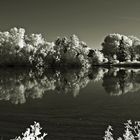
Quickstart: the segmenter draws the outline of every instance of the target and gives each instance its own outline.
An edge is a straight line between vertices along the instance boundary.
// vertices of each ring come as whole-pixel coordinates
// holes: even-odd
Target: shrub
[[[133,124],[131,120],[128,120],[127,123],[124,124],[125,128],[124,133],[122,137],[117,138],[117,140],[139,140],[140,138],[140,122],[139,121],[135,121]],[[114,140],[112,132],[113,130],[111,126],[108,126],[107,130],[105,131],[105,135],[104,138],[103,136],[104,140]]]
[[[27,130],[23,133],[21,137],[19,136],[11,140],[44,140],[44,139],[47,134],[45,133],[42,134],[41,131],[42,128],[41,128],[39,123],[35,122],[34,123],[34,124],[29,127],[31,128],[27,128]]]

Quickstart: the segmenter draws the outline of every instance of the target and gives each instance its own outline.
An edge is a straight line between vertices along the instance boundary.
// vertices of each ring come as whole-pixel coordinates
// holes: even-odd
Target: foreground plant
[[[124,123],[125,130],[123,136],[116,139],[119,140],[140,140],[140,121],[135,121],[133,124],[131,120],[128,120],[127,123]],[[115,140],[113,137],[113,133],[112,132],[113,130],[111,126],[108,126],[107,130],[105,131],[105,135],[104,138],[103,136],[104,140]]]
[[[47,134],[48,133],[43,133],[42,135],[41,130],[43,128],[41,128],[39,123],[35,122],[34,123],[34,124],[29,127],[31,128],[27,128],[27,129],[24,134],[23,132],[21,137],[19,136],[11,140],[44,140],[44,139]]]

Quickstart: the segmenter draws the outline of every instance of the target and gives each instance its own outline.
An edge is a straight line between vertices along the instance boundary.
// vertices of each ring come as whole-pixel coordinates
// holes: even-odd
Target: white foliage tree
[[[18,46],[20,49],[24,47],[25,45],[24,39],[25,33],[25,29],[21,28],[19,28],[19,29],[15,27],[11,29],[9,33],[10,33],[10,40],[13,46]]]
[[[101,51],[95,50],[93,54],[92,63],[95,64],[101,64],[105,61],[107,61],[104,56],[103,53],[99,52]]]
[[[76,35],[72,35],[70,38],[71,43],[73,47],[79,47],[79,42],[80,44],[79,39]]]
[[[27,35],[25,39],[26,39],[27,44],[30,44],[36,47],[38,47],[40,45],[44,45],[45,44],[45,40],[42,36],[41,34],[32,34],[28,36]]]

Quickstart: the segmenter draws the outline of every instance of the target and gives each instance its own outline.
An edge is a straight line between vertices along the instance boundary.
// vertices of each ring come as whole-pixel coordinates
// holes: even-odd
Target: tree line
[[[62,38],[58,37],[55,41],[51,42],[49,42],[40,34],[34,34],[26,35],[25,33],[25,29],[21,28],[15,28],[17,27],[10,29],[10,31],[8,31],[0,32],[0,65],[12,65],[16,66],[18,65],[22,66],[45,67],[59,67],[63,66],[70,67],[83,67],[88,68],[95,65],[104,65],[127,63],[135,63],[140,61],[140,40],[136,37],[132,36],[128,36],[117,34],[110,34],[106,36],[102,44],[102,49],[98,50],[94,49],[90,47],[84,42],[79,40],[79,38],[75,35],[70,36],[69,38],[63,37]]]

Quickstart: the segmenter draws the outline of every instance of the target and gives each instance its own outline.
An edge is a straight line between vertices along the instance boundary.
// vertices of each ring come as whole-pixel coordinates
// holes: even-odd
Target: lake
[[[104,133],[108,125],[112,125],[114,129],[114,136],[118,137],[124,132],[123,123],[130,119],[133,121],[140,120],[140,69],[126,68],[114,68],[116,67],[109,68],[95,67],[92,70],[80,69],[69,70],[71,69],[57,70],[52,69],[44,70],[36,70],[21,68],[0,68],[0,138],[5,140],[6,139],[14,138],[22,133],[35,121],[40,122],[43,132],[48,132],[47,140],[99,140],[103,139]]]

